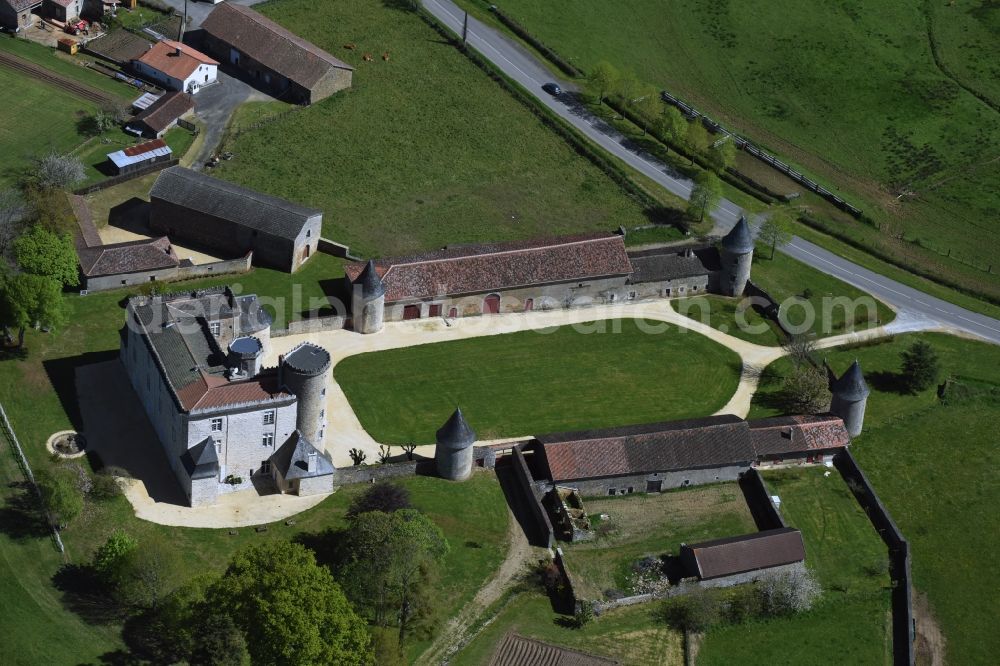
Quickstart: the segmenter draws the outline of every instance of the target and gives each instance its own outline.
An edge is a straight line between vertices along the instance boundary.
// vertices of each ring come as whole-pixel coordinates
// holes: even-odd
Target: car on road
[[[562,94],[562,91],[559,85],[553,82],[549,82],[542,86],[542,90],[554,96],[558,96]]]

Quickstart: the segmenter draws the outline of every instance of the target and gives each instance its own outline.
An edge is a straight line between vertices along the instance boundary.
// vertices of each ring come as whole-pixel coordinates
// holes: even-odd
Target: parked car
[[[562,91],[559,85],[553,82],[548,82],[542,86],[542,90],[550,94],[550,95],[557,96],[561,95]]]

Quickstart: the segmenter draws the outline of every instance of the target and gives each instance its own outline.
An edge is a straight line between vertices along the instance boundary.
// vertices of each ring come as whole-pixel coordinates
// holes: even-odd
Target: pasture
[[[301,0],[279,0],[256,7],[286,27],[354,66],[353,88],[240,136],[226,145],[236,156],[217,170],[218,176],[324,210],[324,235],[346,244],[359,254],[387,256],[459,243],[526,238],[637,226],[649,222],[642,208],[616,185],[413,13],[397,8],[396,4],[351,0],[318,4]],[[362,60],[365,53],[375,54],[371,63]],[[355,51],[343,48],[346,43],[357,44]]]
[[[1000,137],[1000,87],[997,83],[998,43],[996,9],[971,3],[901,3],[888,0],[873,2],[802,3],[795,0],[737,3],[723,2],[628,0],[612,3],[595,0],[506,0],[498,6],[568,60],[586,69],[602,60],[636,72],[642,80],[667,89],[808,172],[861,207],[880,223],[882,231],[850,220],[836,223],[838,230],[899,258],[920,257],[926,268],[994,295],[1000,295],[1000,232],[992,221],[1000,204],[1000,193],[994,185],[1000,175],[996,147]],[[488,2],[465,0],[461,3],[483,15]]]

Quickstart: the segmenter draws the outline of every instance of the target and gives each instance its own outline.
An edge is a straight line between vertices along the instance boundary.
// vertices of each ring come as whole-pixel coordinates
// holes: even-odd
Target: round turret
[[[233,377],[239,376],[254,377],[259,373],[263,354],[263,345],[258,338],[251,336],[236,337],[229,345],[227,364]]]
[[[352,317],[353,327],[356,332],[367,334],[378,332],[383,328],[385,300],[385,286],[375,266],[374,261],[370,260],[357,278],[352,284]]]
[[[282,357],[280,364],[280,376],[281,384],[298,398],[296,428],[311,442],[318,448],[322,448],[326,421],[325,415],[326,395],[331,365],[331,356],[323,347],[307,342],[299,345]]]
[[[862,431],[867,399],[870,391],[863,377],[859,363],[856,359],[849,369],[839,378],[833,377],[829,386],[832,396],[830,412],[843,420],[850,437],[857,437]]]
[[[755,246],[753,235],[745,217],[741,216],[738,222],[723,238],[720,244],[720,255],[722,270],[719,288],[721,293],[730,296],[741,296],[750,277],[753,253]]]
[[[473,459],[473,445],[476,440],[476,435],[465,419],[460,409],[456,409],[450,418],[436,433],[436,440],[435,459],[438,475],[446,479],[457,481],[465,480],[471,475]]]

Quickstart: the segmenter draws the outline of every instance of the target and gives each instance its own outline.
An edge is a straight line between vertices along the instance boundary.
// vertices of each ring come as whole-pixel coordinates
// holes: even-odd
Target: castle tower
[[[332,363],[330,355],[324,348],[308,342],[299,345],[282,357],[279,368],[281,385],[297,397],[297,415],[296,426],[303,436],[318,448],[322,448],[326,422],[326,392]]]
[[[363,271],[354,282],[352,286],[352,315],[353,327],[356,332],[367,334],[378,332],[382,329],[383,324],[385,301],[385,287],[375,267],[374,261],[369,260]]]
[[[263,343],[255,336],[242,336],[234,339],[229,345],[227,363],[229,375],[233,379],[255,377],[260,372],[263,353]]]
[[[723,238],[720,245],[720,254],[722,269],[719,288],[721,293],[728,296],[740,296],[743,292],[750,275],[753,252],[755,247],[754,238],[745,217],[741,216],[738,222]]]
[[[436,433],[436,440],[435,459],[438,475],[446,479],[457,481],[465,480],[471,475],[473,459],[473,445],[476,440],[476,435],[466,421],[460,409],[456,409],[450,418]]]
[[[867,399],[870,391],[863,377],[859,363],[857,359],[839,379],[832,375],[829,387],[832,394],[832,399],[830,412],[842,419],[849,434],[852,438],[858,436],[862,431]]]

